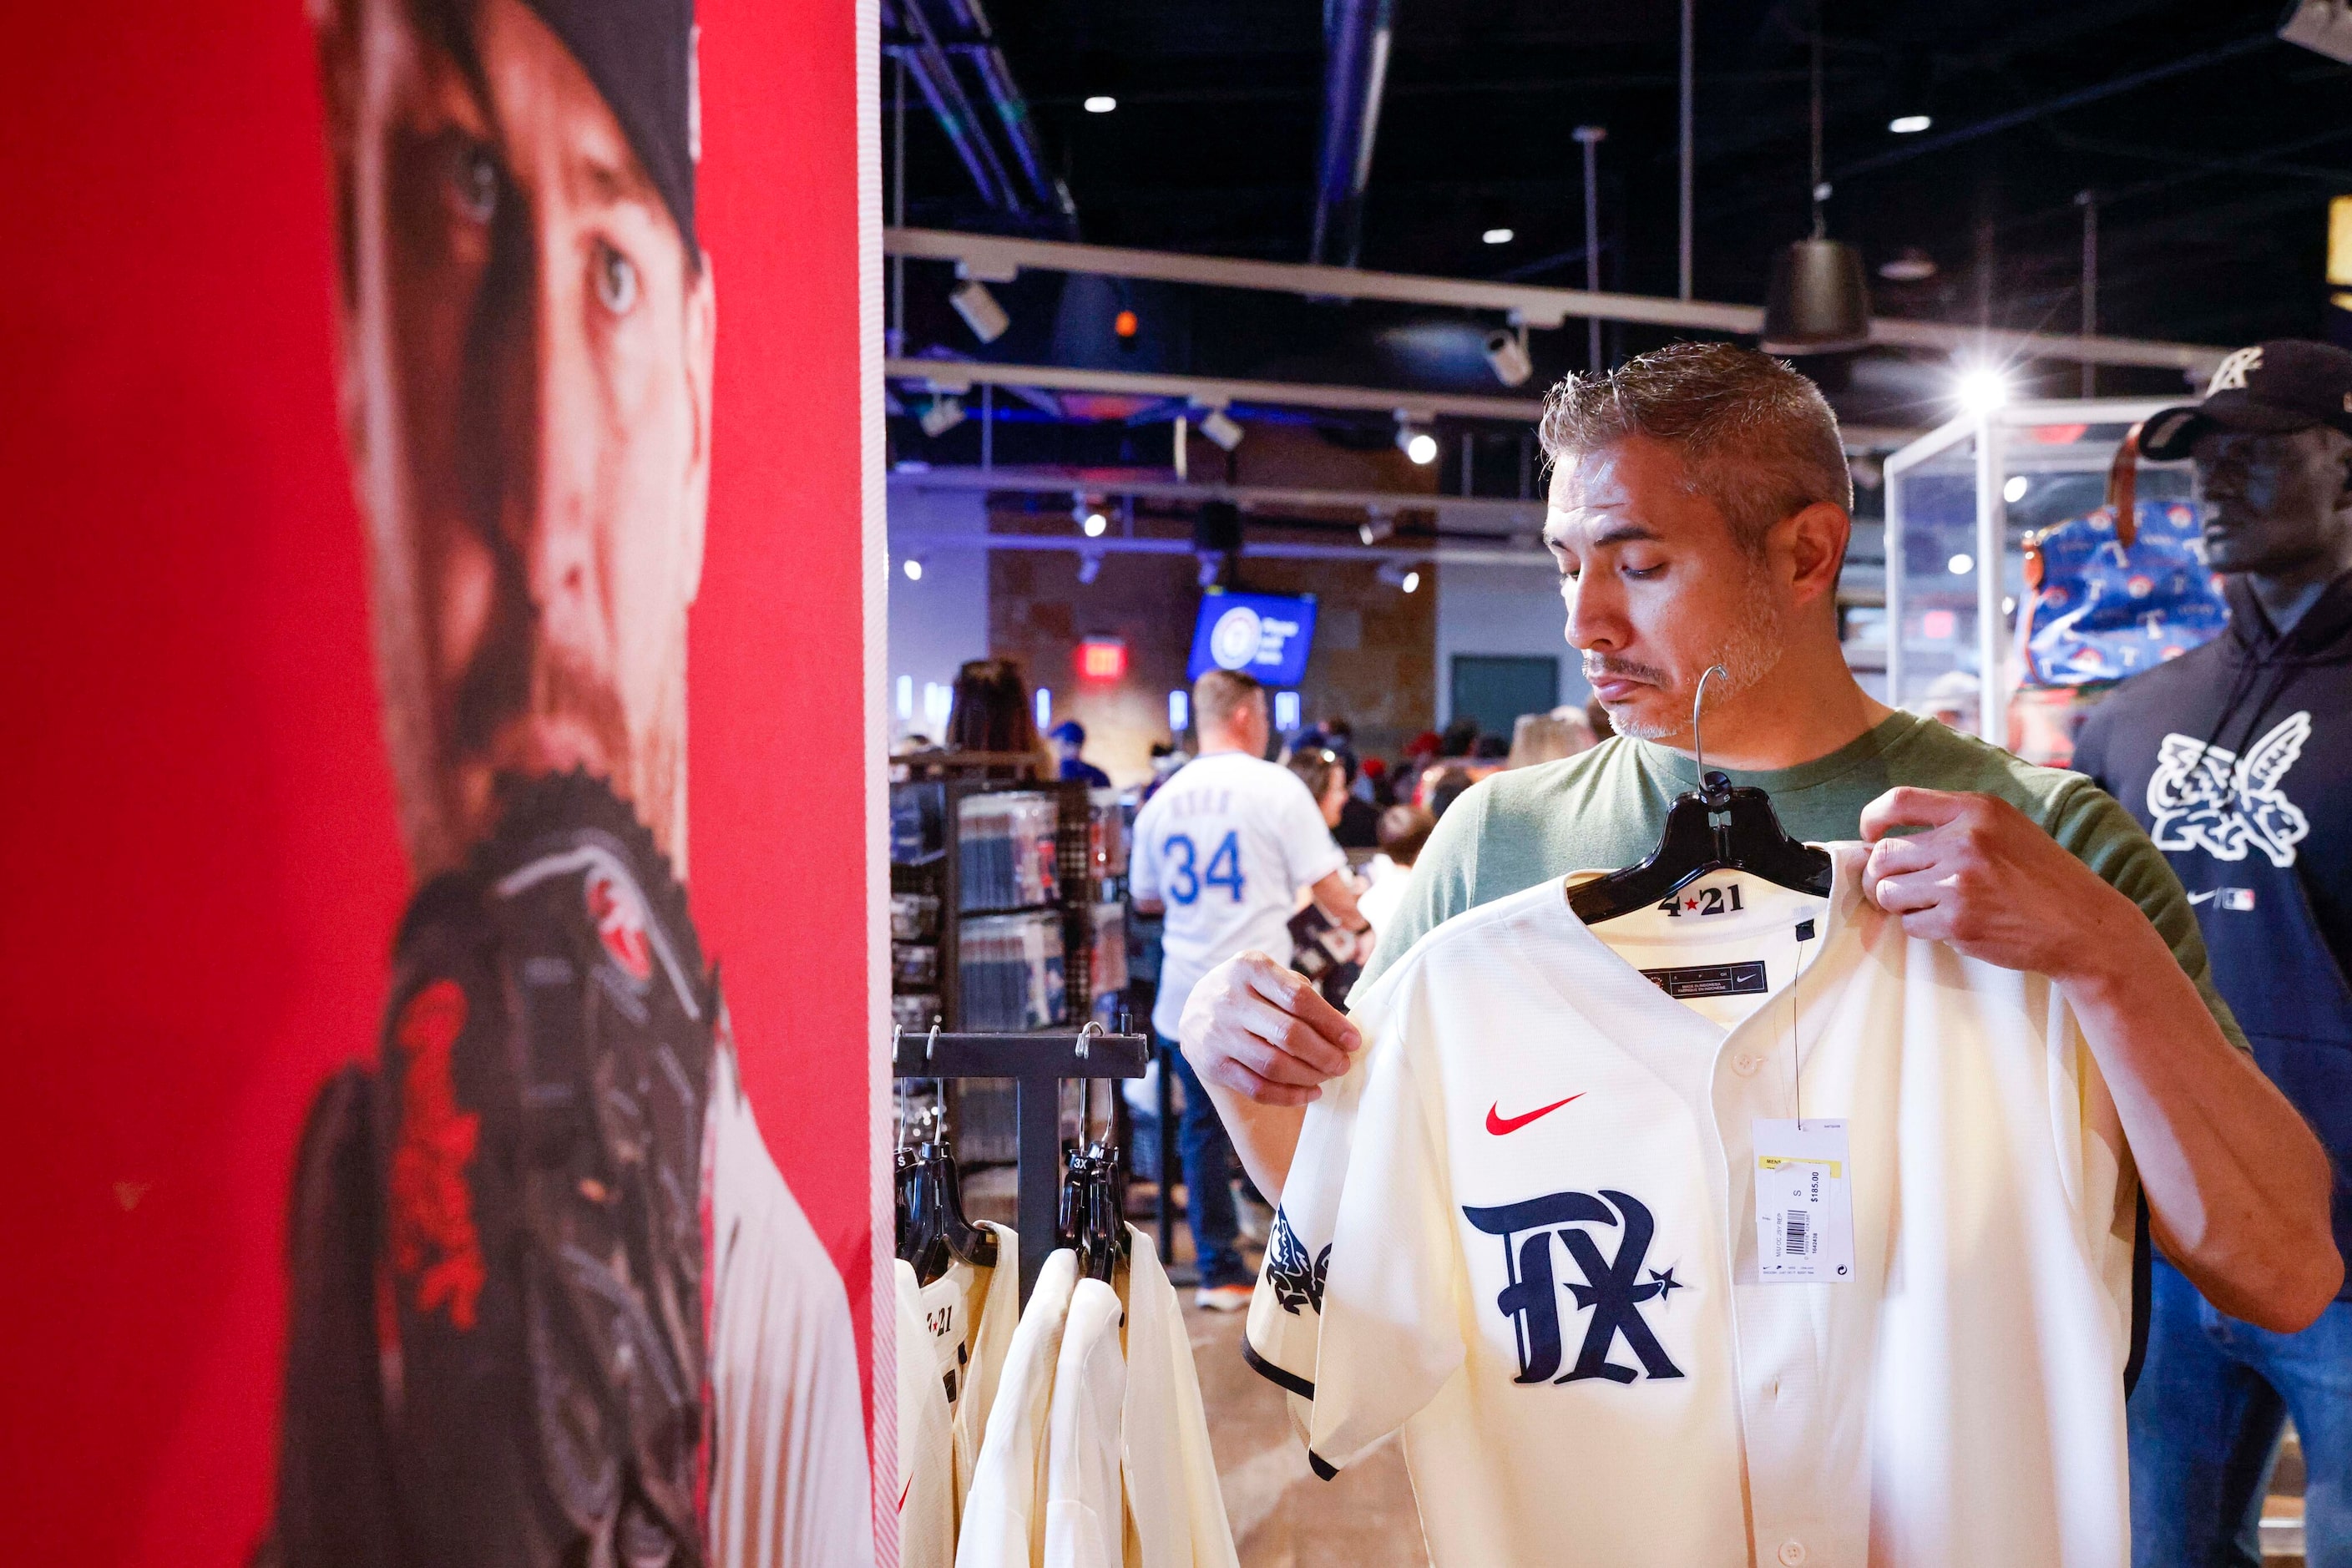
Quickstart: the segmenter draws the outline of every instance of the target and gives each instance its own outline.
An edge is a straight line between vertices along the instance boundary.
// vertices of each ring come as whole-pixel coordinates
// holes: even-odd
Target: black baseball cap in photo
[[[2140,456],[2155,461],[2188,458],[2197,437],[2210,426],[2259,434],[2284,434],[2325,425],[2352,437],[2352,352],[2326,343],[2304,340],[2273,340],[2231,353],[2217,368],[2201,403],[2164,409],[2144,422],[2137,444]]]
[[[689,261],[699,258],[696,217],[696,187],[700,142],[698,36],[693,0],[524,0],[576,58],[606,102],[678,227]]]

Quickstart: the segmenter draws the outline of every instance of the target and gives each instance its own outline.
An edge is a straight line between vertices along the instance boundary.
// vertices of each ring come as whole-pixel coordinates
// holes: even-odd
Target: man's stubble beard
[[[1722,666],[1725,673],[1706,684],[1706,702],[1711,708],[1756,688],[1774,670],[1785,652],[1784,622],[1769,595],[1762,591],[1762,563],[1751,563],[1745,577],[1738,615],[1711,662]],[[1686,709],[1656,722],[1645,721],[1630,711],[1621,714],[1612,709],[1608,714],[1617,733],[1639,740],[1663,742],[1688,739],[1691,726]],[[1589,654],[1585,660],[1587,679],[1608,663],[1596,663]],[[1647,674],[1645,668],[1634,667],[1633,673]]]

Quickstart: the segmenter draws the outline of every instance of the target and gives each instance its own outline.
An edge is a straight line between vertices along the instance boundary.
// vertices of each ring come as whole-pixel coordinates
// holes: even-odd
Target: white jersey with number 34
[[[1172,1039],[1192,989],[1208,970],[1244,951],[1256,948],[1286,963],[1293,951],[1286,922],[1297,905],[1297,892],[1347,864],[1305,783],[1286,768],[1238,752],[1206,755],[1182,767],[1143,807],[1135,824],[1129,885],[1135,898],[1165,905],[1162,970],[1152,1022],[1160,1034]]]

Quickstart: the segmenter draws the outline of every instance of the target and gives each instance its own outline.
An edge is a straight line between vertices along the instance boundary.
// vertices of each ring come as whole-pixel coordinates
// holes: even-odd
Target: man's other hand
[[[2062,981],[2097,969],[2126,954],[2145,957],[2154,934],[2138,908],[2008,802],[1988,795],[1900,787],[1883,794],[1861,813],[1861,833],[1874,846],[1865,865],[1862,888],[1873,903],[1898,917],[1908,936],[1948,943],[1967,956],[2012,970],[2042,973]],[[1922,830],[1890,837],[1897,828]]]
[[[1320,1083],[1344,1073],[1362,1042],[1360,1032],[1317,991],[1312,982],[1259,952],[1250,950],[1213,968],[1194,987],[1180,1021],[1179,1038],[1186,1058],[1202,1079],[1265,1106],[1302,1106],[1318,1098]]]

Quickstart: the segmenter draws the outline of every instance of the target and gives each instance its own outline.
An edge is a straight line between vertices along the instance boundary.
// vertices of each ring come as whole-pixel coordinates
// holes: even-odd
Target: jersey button
[[[1788,1568],[1797,1568],[1806,1561],[1807,1550],[1801,1542],[1792,1539],[1782,1542],[1777,1554],[1779,1562]]]
[[[1740,1054],[1735,1058],[1732,1066],[1738,1074],[1744,1077],[1753,1076],[1762,1065],[1762,1058],[1751,1054]]]

